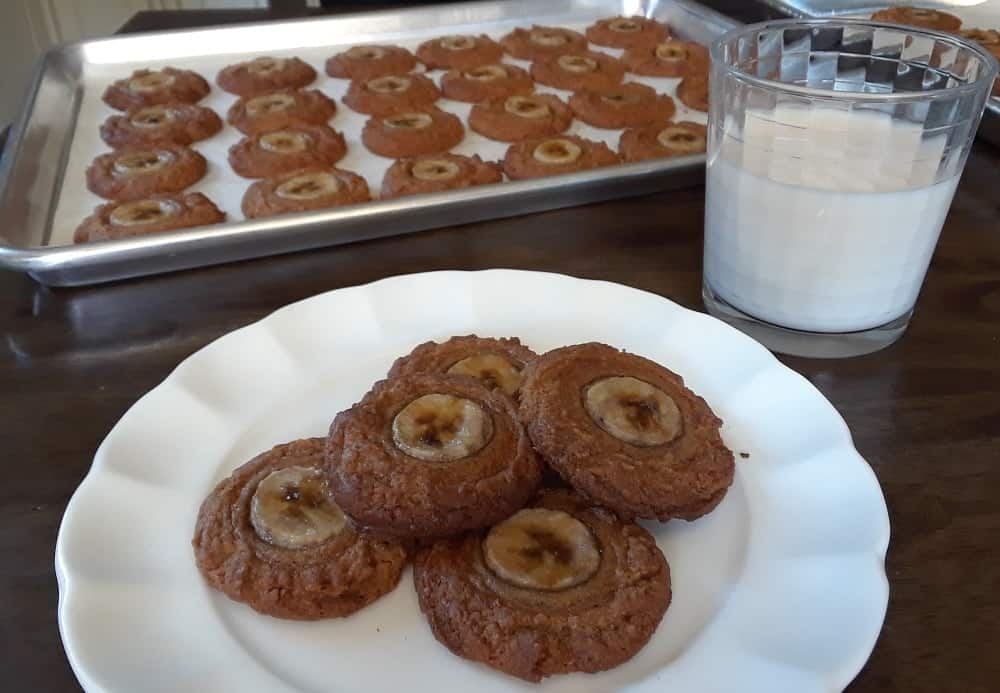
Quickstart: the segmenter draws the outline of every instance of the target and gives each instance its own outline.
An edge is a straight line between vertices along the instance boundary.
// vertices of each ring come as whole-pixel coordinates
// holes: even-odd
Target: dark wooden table
[[[0,690],[40,693],[79,690],[62,650],[56,623],[57,589],[53,568],[54,543],[62,512],[107,431],[137,398],[161,381],[182,359],[224,333],[257,320],[282,305],[335,288],[364,283],[390,275],[444,269],[525,268],[617,281],[660,294],[688,307],[699,309],[704,194],[696,188],[557,211],[86,289],[48,290],[19,275],[0,272],[0,420],[4,429],[0,497]],[[840,361],[781,358],[811,381],[838,407],[883,486],[893,521],[888,561],[891,597],[884,631],[868,664],[849,690],[857,692],[882,691],[987,693],[1000,690],[1000,302],[1000,151],[977,143],[956,196],[911,327],[901,341],[878,354]],[[177,16],[143,13],[130,28],[153,28],[178,21]],[[211,22],[245,19],[248,13],[212,14]],[[745,4],[737,6],[744,19],[755,18]],[[186,23],[197,23],[204,15],[187,15]]]

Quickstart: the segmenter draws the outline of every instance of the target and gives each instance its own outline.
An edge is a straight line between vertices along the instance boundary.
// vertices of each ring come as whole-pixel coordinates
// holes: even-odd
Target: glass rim
[[[795,18],[771,20],[742,26],[732,29],[715,39],[710,46],[711,65],[720,66],[739,80],[764,88],[813,98],[844,99],[875,103],[921,101],[983,91],[985,101],[989,96],[992,85],[1000,73],[1000,63],[990,52],[976,42],[949,33],[901,24],[857,18],[827,18]],[[748,34],[765,29],[801,27],[807,29],[825,25],[885,28],[940,41],[973,52],[987,68],[973,81],[955,86],[943,87],[917,92],[892,92],[888,93],[853,91],[836,91],[778,81],[753,75],[723,60],[722,51],[723,45],[744,34]]]

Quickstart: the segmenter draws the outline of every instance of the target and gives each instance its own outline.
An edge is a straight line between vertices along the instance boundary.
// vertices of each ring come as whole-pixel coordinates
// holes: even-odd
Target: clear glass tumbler
[[[861,20],[823,19],[778,21],[737,28],[712,45],[703,292],[707,311],[747,332],[775,351],[818,357],[850,356],[874,351],[895,341],[907,326],[997,71],[996,61],[983,49],[960,38],[936,32]]]

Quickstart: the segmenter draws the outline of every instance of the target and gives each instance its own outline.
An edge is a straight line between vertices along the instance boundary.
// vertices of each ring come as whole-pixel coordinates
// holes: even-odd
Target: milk
[[[787,106],[764,112],[748,111],[741,130],[728,123],[712,134],[719,142],[708,162],[704,272],[706,281],[716,295],[750,316],[781,326],[816,332],[850,332],[881,326],[907,313],[914,305],[958,181],[957,174],[935,183],[935,176],[945,150],[945,137],[924,137],[921,126],[897,121],[884,114],[819,108],[801,109]],[[960,171],[958,160],[945,165]]]

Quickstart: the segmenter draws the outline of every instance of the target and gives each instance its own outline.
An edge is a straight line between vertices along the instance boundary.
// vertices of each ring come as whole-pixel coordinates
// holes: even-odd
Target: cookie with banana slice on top
[[[336,113],[336,103],[320,91],[315,89],[304,90],[284,89],[239,99],[228,109],[227,121],[246,135],[251,135],[285,128],[300,124],[325,125]]]
[[[141,199],[124,202],[114,202],[101,205],[76,228],[73,238],[74,243],[121,239],[153,233],[157,233],[221,223],[227,216],[201,193],[183,193],[179,194],[160,194]]]
[[[271,92],[276,90],[301,88],[315,81],[317,74],[313,67],[297,57],[277,57],[264,56],[225,67],[217,74],[216,82],[223,90],[242,97]]]
[[[296,212],[321,209],[364,202],[371,199],[368,185],[364,178],[352,172],[337,168],[320,166],[301,169],[253,183],[247,190],[241,202],[241,209],[246,218],[258,218]]]
[[[204,501],[200,509],[192,542],[199,570],[212,587],[262,613],[281,618],[308,620],[345,616],[360,609],[394,589],[407,560],[407,551],[401,543],[363,530],[344,514],[332,497],[324,471],[324,438],[311,438],[280,445],[252,459],[219,483]]]
[[[346,154],[346,142],[343,134],[326,126],[296,123],[281,129],[250,134],[229,148],[228,160],[235,173],[246,178],[264,178],[276,176],[302,168],[335,164]]]
[[[519,412],[536,449],[553,469],[579,493],[627,518],[694,519],[716,508],[732,483],[735,468],[733,455],[720,436],[721,421],[703,399],[687,388],[680,376],[652,361],[597,342],[556,349],[538,357],[525,367]]]
[[[498,163],[482,160],[478,155],[466,156],[447,153],[440,153],[398,160],[387,170],[383,178],[381,188],[381,199],[387,199],[408,195],[439,192],[460,189],[478,185],[500,183],[502,179],[502,170]]]
[[[586,36],[589,41],[595,44],[615,48],[630,48],[647,45],[654,44],[667,38],[670,34],[669,25],[652,19],[640,16],[620,16],[598,20],[586,29]]]
[[[395,75],[408,73],[416,67],[417,59],[409,50],[393,45],[363,45],[352,47],[329,58],[325,64],[325,70],[329,77],[357,80],[366,80],[385,75]]]
[[[122,200],[138,199],[161,193],[179,192],[203,178],[207,169],[207,162],[201,154],[186,146],[165,142],[155,142],[148,145],[140,145],[123,148],[97,156],[86,170],[86,186],[91,192],[107,199]]]
[[[435,373],[415,373],[379,381],[361,401],[335,418],[330,430],[327,451],[327,472],[334,499],[350,516],[382,533],[402,538],[430,538],[447,536],[491,525],[521,508],[538,487],[542,467],[518,418],[512,399],[471,378]]]
[[[426,41],[417,48],[416,55],[429,69],[467,69],[499,62],[504,52],[503,47],[486,35],[450,35]]]
[[[565,489],[546,489],[527,506],[489,529],[422,547],[415,556],[414,581],[419,603],[435,637],[455,654],[535,683],[548,676],[573,672],[598,672],[617,666],[632,658],[649,640],[671,602],[670,568],[649,532]]]
[[[131,76],[115,81],[104,92],[102,98],[110,107],[123,111],[168,103],[195,103],[205,97],[211,91],[208,82],[196,72],[169,67],[165,67],[157,70],[143,69],[134,71]]]
[[[556,137],[536,138],[514,143],[508,149],[503,160],[504,171],[510,179],[517,180],[582,171],[620,163],[620,157],[603,142],[572,135],[561,135]]]

